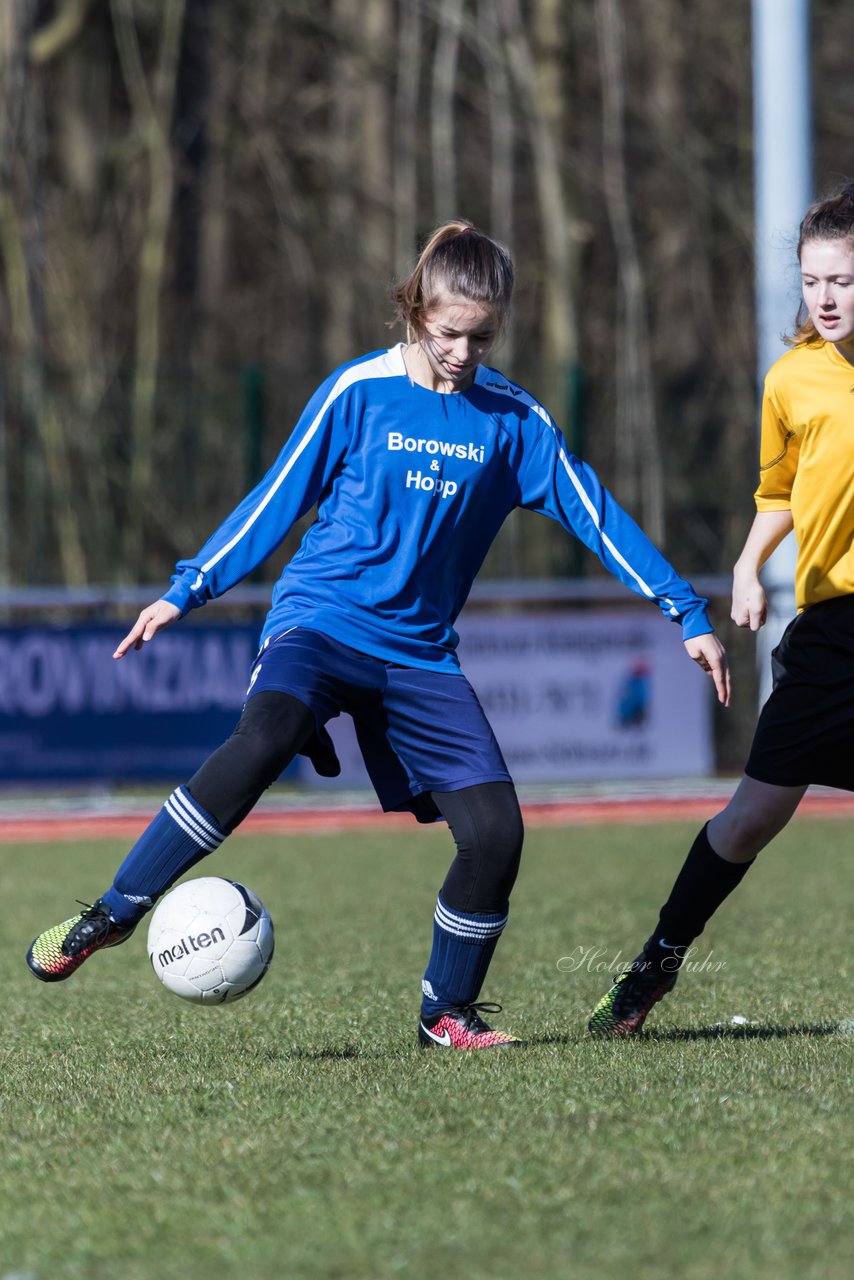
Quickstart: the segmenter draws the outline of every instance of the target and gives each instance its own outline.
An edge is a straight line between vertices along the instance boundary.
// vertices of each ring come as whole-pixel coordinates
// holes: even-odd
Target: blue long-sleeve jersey
[[[555,519],[598,555],[607,568],[632,590],[656,601],[666,616],[681,623],[684,640],[711,631],[706,602],[672,568],[586,465],[571,455],[548,413],[531,395],[491,368],[479,366],[472,386],[458,393],[436,393],[410,381],[400,345],[364,356],[336,370],[315,392],[272,468],[192,559],[180,561],[166,597],[184,613],[227,591],[271,555],[297,520],[317,503],[317,518],[275,586],[261,641],[299,624],[318,630],[355,649],[391,662],[428,669],[457,670],[455,621],[488,550],[508,513],[520,506]]]

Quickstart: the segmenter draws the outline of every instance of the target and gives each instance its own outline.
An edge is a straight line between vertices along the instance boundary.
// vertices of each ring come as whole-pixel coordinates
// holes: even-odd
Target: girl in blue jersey
[[[457,661],[454,623],[487,551],[507,514],[519,505],[553,518],[595,551],[612,573],[680,624],[687,654],[713,677],[721,703],[730,701],[726,656],[707,619],[706,604],[675,572],[583,463],[571,456],[549,414],[531,395],[483,363],[507,319],[514,269],[507,251],[466,222],[454,221],[437,229],[394,297],[409,340],[341,366],[318,388],[269,472],[192,559],[179,562],[169,590],[141,614],[113,657],[150,643],[162,628],[231,588],[273,553],[296,521],[317,503],[317,518],[276,584],[241,717],[231,737],[167,802],[122,863],[110,888],[88,910],[38,936],[27,955],[29,968],[45,982],[66,979],[94,951],[123,941],[161,893],[230,834],[298,752],[309,755],[319,772],[333,774],[339,768],[324,725],[343,710],[352,716],[367,769],[384,810],[411,810],[419,821],[448,820],[457,851],[436,903],[418,1032],[421,1045],[471,1049],[518,1045],[520,1040],[487,1026],[476,1003],[494,950],[507,921],[509,897],[518,870],[523,832],[515,790],[491,728]]]

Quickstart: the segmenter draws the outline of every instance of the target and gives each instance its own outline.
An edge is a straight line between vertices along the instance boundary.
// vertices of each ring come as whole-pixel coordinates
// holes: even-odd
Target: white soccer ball
[[[155,973],[169,991],[185,1000],[207,1004],[230,1002],[242,997],[259,983],[268,969],[274,950],[274,931],[271,917],[259,898],[242,884],[218,877],[203,877],[184,882],[163,897],[152,914],[148,933],[147,950]]]

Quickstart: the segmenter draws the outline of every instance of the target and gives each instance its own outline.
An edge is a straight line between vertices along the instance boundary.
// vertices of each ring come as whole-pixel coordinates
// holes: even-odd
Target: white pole
[[[752,0],[756,291],[758,324],[758,369],[760,394],[766,370],[785,351],[782,334],[791,328],[801,295],[796,250],[799,223],[812,198],[811,113],[809,0]],[[793,584],[796,554],[794,538],[790,535],[767,562],[762,575],[769,606],[767,623],[759,638],[760,694],[763,702],[771,688],[770,653],[795,611]]]

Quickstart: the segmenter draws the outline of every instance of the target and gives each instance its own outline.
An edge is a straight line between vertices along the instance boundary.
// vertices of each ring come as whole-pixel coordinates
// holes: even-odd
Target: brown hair
[[[489,306],[495,310],[500,328],[510,304],[514,280],[514,268],[511,256],[503,246],[480,232],[469,221],[458,219],[442,224],[430,235],[409,275],[392,287],[391,294],[396,310],[394,321],[405,323],[408,340],[418,339],[423,334],[426,315],[442,294]]]
[[[854,183],[847,183],[839,193],[815,203],[807,211],[800,225],[797,253],[799,262],[804,246],[809,242],[833,240],[850,240],[854,249]],[[788,340],[789,345],[806,345],[819,341],[819,335],[808,313],[805,303],[801,301],[795,320],[795,331]]]

